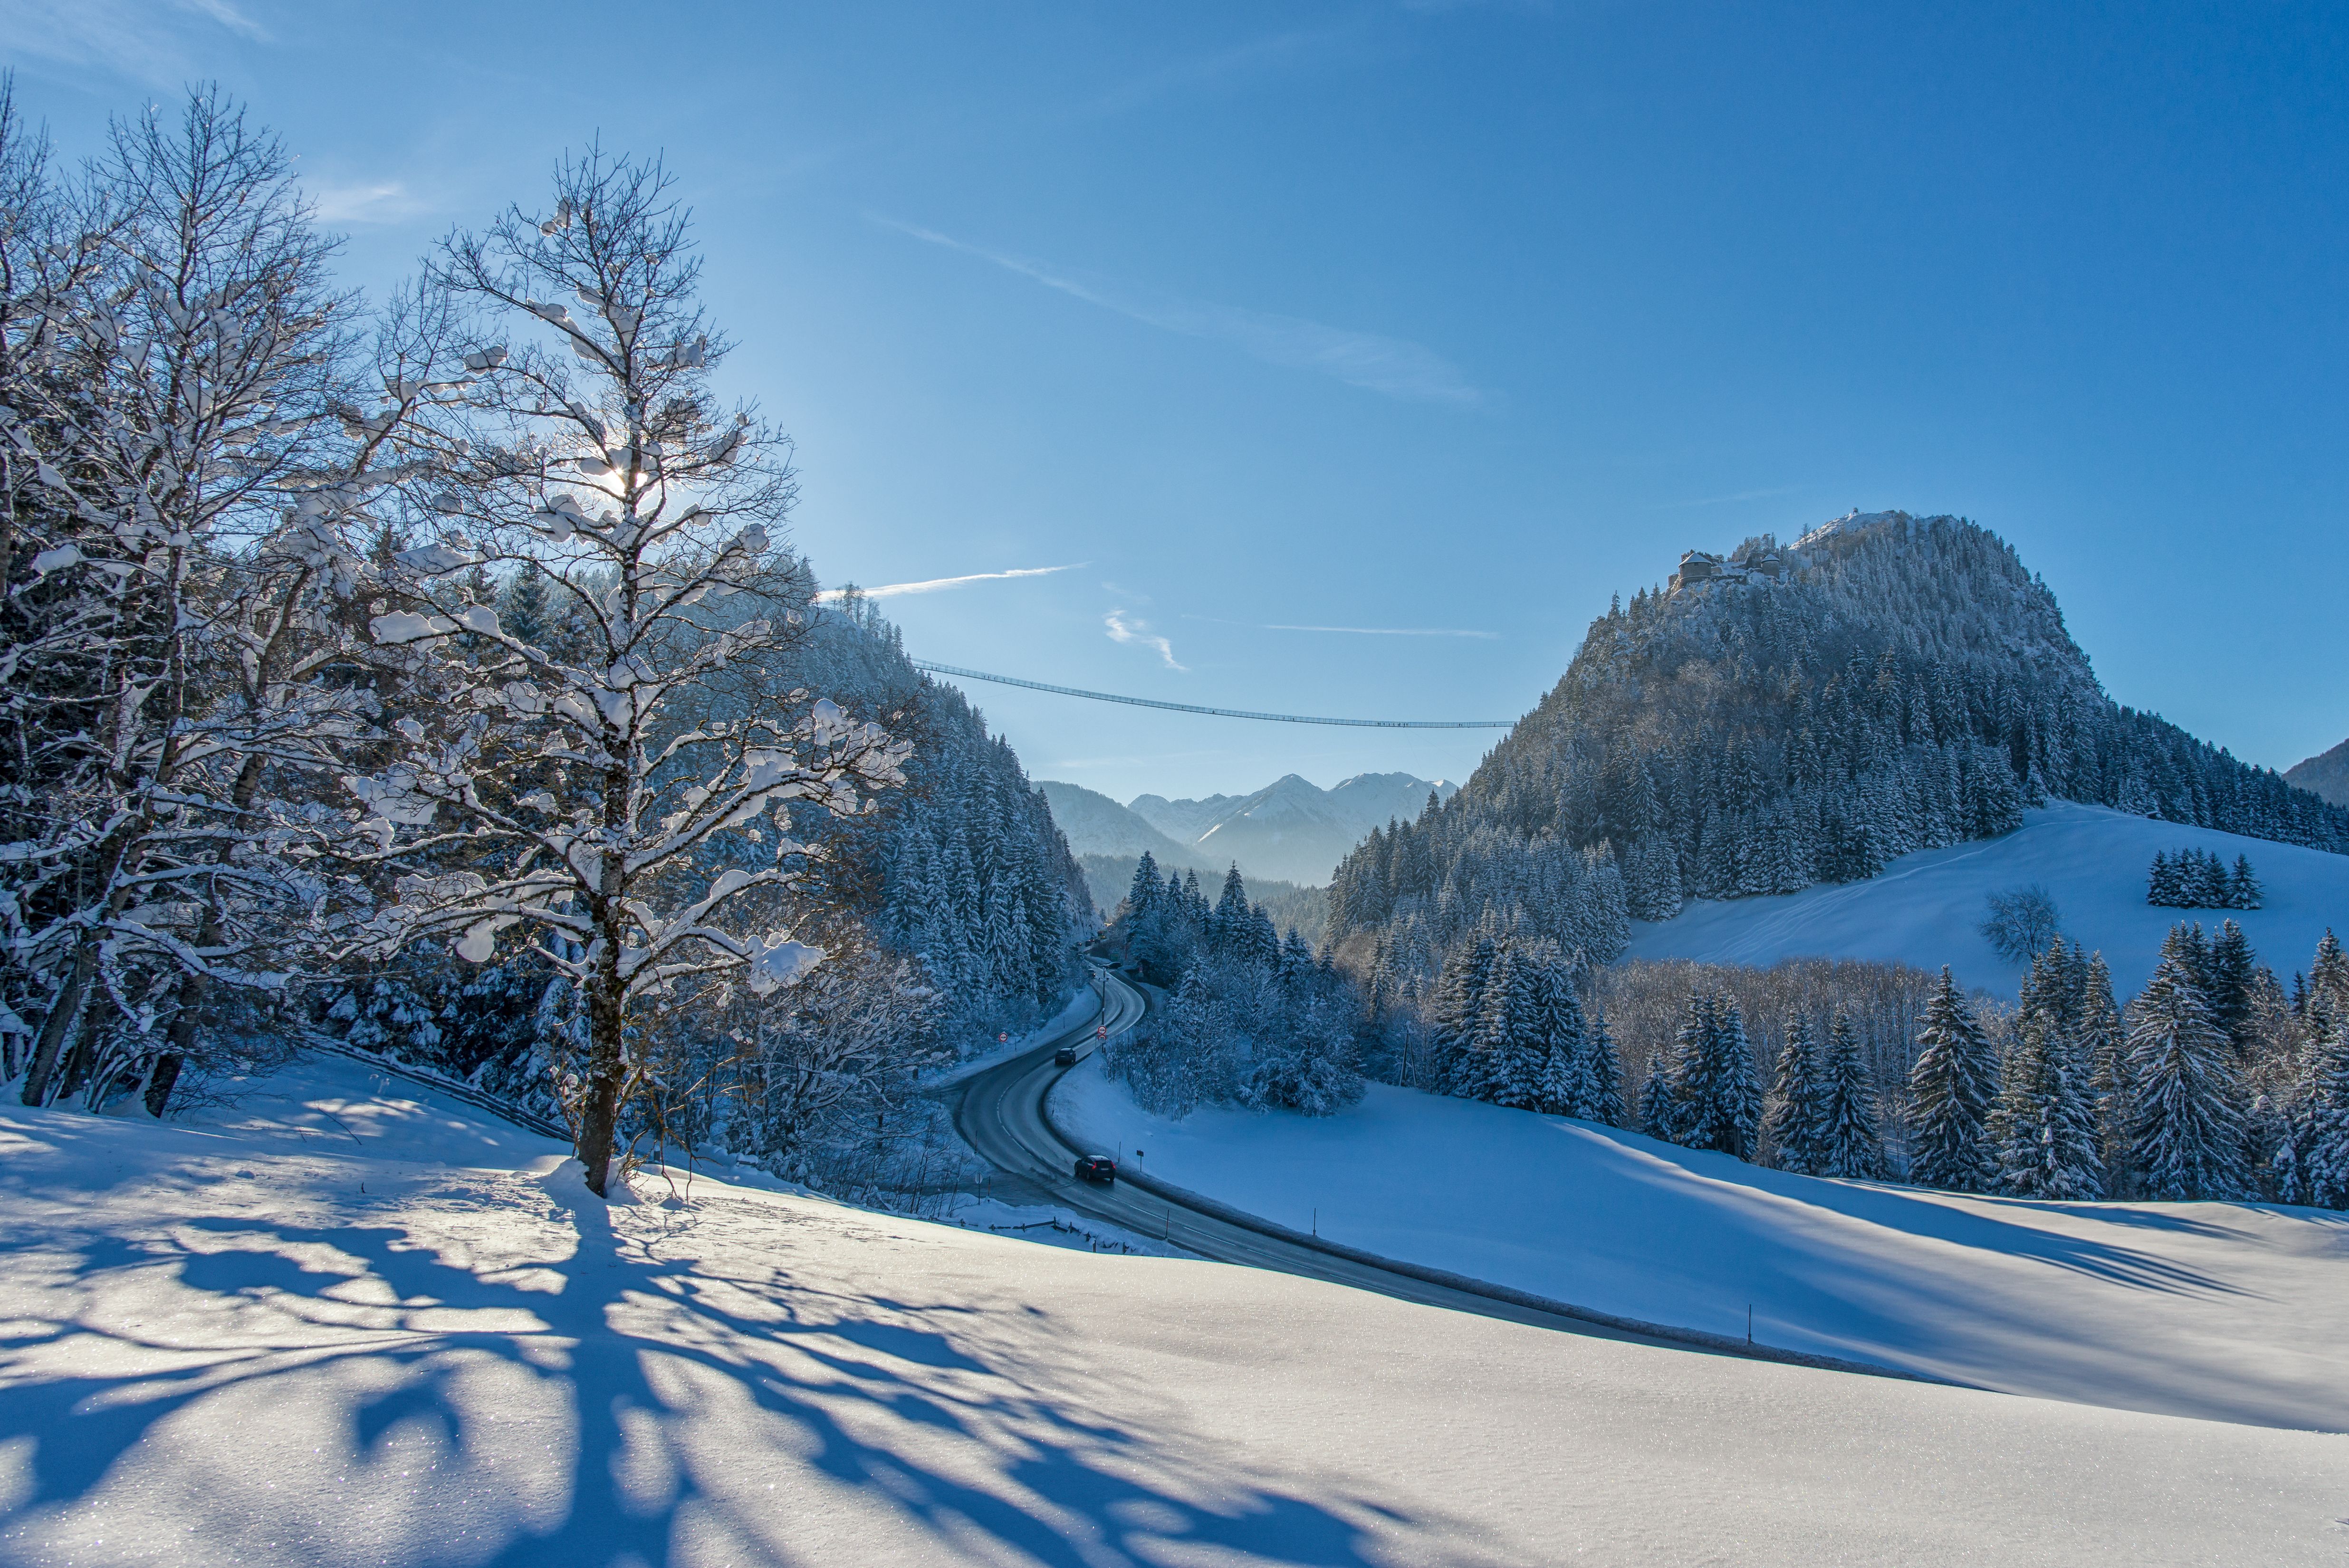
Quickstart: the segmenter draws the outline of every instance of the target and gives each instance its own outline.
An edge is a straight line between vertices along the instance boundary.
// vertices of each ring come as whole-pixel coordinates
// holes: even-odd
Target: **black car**
[[[1073,1067],[1079,1059],[1077,1049],[1073,1045],[1063,1045],[1056,1050],[1054,1060],[1056,1065],[1061,1067]]]
[[[1114,1181],[1116,1170],[1115,1162],[1109,1157],[1096,1154],[1080,1157],[1075,1162],[1074,1173],[1079,1179],[1105,1184]]]

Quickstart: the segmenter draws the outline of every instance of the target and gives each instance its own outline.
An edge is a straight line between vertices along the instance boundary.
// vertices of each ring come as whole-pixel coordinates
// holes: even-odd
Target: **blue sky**
[[[88,147],[108,116],[210,77],[246,98],[294,149],[358,283],[387,284],[437,234],[538,194],[554,157],[587,140],[667,155],[699,214],[711,301],[743,346],[726,373],[798,437],[804,497],[796,532],[828,583],[982,579],[890,600],[915,653],[982,669],[1183,702],[1375,717],[1513,717],[1553,683],[1609,593],[1661,582],[1682,550],[1797,531],[1855,506],[1966,514],[2002,533],[2053,585],[2109,689],[2255,761],[2282,767],[2349,735],[2342,588],[2349,9],[2314,6],[1452,5],[372,6],[257,0],[0,0],[0,57],[68,150]],[[1325,784],[1366,769],[1462,777],[1497,733],[1346,730],[1215,721],[974,686],[1032,771],[1127,796],[1246,790],[1291,770]]]

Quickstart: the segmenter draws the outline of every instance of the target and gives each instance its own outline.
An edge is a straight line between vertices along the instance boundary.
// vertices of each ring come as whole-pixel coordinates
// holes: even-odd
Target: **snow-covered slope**
[[[2033,883],[2044,885],[2055,901],[2066,935],[2104,952],[2124,999],[2151,975],[2163,937],[2179,919],[2240,922],[2263,961],[2285,977],[2305,967],[2325,928],[2349,934],[2349,857],[2134,816],[2101,808],[2060,802],[2025,813],[2025,826],[2005,837],[1918,852],[1895,861],[1874,880],[1783,895],[1692,903],[1671,922],[1635,924],[1629,955],[1765,965],[1791,956],[1832,956],[1898,961],[1933,969],[1946,963],[1969,985],[2012,996],[2020,983],[2017,970],[1994,954],[1977,929],[1990,893]],[[2267,891],[2263,909],[2248,912],[2180,910],[2145,903],[2147,871],[2155,853],[2189,846],[2250,859]]]
[[[2327,1211],[2230,1204],[2048,1204],[1793,1176],[1610,1129],[1373,1084],[1361,1106],[1325,1119],[1203,1108],[1176,1124],[1144,1114],[1090,1062],[1056,1090],[1054,1113],[1102,1148],[1120,1148],[1157,1178],[1353,1246],[1638,1320],[1741,1336],[1780,1347],[1878,1365],[2015,1393],[2212,1419],[2349,1431],[2349,1217]]]
[[[2340,1561],[2344,1439],[1765,1365],[1545,1332],[1244,1268],[1061,1251],[704,1180],[678,1193],[641,1178],[633,1204],[592,1202],[552,1148],[335,1065],[276,1084],[274,1099],[185,1129],[7,1108],[0,1119],[0,1564],[595,1565],[1144,1564],[1968,1563],[2332,1563]]]

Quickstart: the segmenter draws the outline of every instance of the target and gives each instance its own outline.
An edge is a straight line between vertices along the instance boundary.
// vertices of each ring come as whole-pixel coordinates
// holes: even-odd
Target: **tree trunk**
[[[581,1110],[575,1153],[586,1169],[586,1185],[599,1197],[605,1196],[616,1140],[617,1111],[625,1071],[621,988],[616,971],[616,954],[607,942],[609,973],[599,973],[588,986],[589,1037],[588,1088]]]
[[[47,1015],[37,1040],[20,1100],[28,1108],[47,1104],[49,1086],[56,1073],[67,1038],[82,1010],[82,1005],[97,965],[96,939],[88,934],[77,947],[73,966]]]
[[[144,1102],[151,1116],[160,1119],[183,1067],[184,1057],[179,1051],[167,1051],[156,1058],[144,1094]]]
[[[151,1115],[160,1118],[194,1042],[197,1025],[212,984],[211,975],[193,970],[182,976],[164,1052],[158,1057],[150,1072],[144,1099]],[[263,769],[260,754],[247,755],[232,792],[231,804],[240,814],[249,810],[257,793]],[[207,909],[194,943],[199,953],[215,947],[222,938],[223,929],[216,903]]]

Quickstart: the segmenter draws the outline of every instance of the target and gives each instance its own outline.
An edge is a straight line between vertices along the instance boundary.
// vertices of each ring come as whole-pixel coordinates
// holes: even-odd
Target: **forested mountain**
[[[2310,791],[2336,805],[2349,805],[2349,739],[2322,753],[2305,759],[2284,771],[2284,779],[2297,788]]]
[[[1074,946],[1099,924],[1086,882],[1041,790],[1030,785],[1018,757],[955,687],[924,676],[906,662],[896,628],[862,603],[820,618],[802,681],[853,694],[873,708],[905,712],[901,727],[916,740],[905,793],[884,809],[877,859],[881,886],[873,924],[885,942],[921,958],[963,1015],[983,1027],[1023,1021],[1075,981]]]
[[[1666,589],[1643,591],[1596,620],[1566,675],[1448,802],[1365,842],[1340,866],[1331,892],[1334,933],[1383,932],[1421,964],[1485,919],[1582,946],[1602,963],[1620,953],[1616,910],[1647,921],[1671,918],[1687,897],[1726,898],[1868,878],[1907,851],[2008,832],[2024,806],[2055,797],[2337,851],[2349,848],[2349,812],[2106,696],[2048,590],[1997,536],[1971,522],[1893,511],[1837,519],[1785,550],[1764,535],[1724,558],[1690,552]]]

